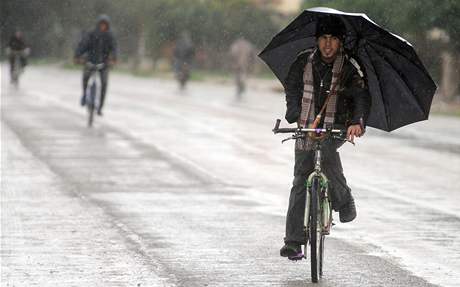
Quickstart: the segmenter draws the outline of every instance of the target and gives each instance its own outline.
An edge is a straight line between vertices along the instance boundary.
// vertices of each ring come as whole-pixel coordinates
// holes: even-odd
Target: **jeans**
[[[286,234],[284,242],[305,243],[304,218],[306,195],[306,190],[305,183],[309,174],[314,170],[315,150],[310,151],[296,150],[295,153],[294,179],[290,194],[289,203],[286,220]],[[322,144],[321,153],[321,167],[323,172],[327,177],[329,181],[329,196],[332,202],[332,208],[337,211],[352,199],[351,190],[347,185],[343,171],[339,154],[337,150],[342,144],[333,140],[327,140]]]

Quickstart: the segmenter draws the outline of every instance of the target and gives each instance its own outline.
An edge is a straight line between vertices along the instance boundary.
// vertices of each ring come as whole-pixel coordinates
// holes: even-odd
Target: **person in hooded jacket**
[[[105,63],[105,67],[100,71],[101,83],[101,97],[99,106],[97,111],[98,115],[102,115],[102,110],[105,100],[107,89],[109,68],[115,64],[117,60],[117,42],[115,37],[111,30],[110,18],[106,15],[102,15],[98,17],[96,29],[85,35],[79,43],[75,51],[74,58],[74,63],[84,63],[83,58],[87,61],[93,64]],[[92,70],[85,67],[83,74],[83,95],[81,99],[81,104],[83,107],[86,103],[85,93]]]

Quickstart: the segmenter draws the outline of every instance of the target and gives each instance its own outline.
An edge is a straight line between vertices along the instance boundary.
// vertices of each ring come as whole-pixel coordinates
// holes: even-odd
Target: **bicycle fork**
[[[329,235],[332,222],[332,211],[331,204],[328,192],[329,187],[329,183],[327,177],[322,173],[321,166],[321,151],[319,147],[315,151],[315,170],[313,175],[318,177],[319,182],[318,197],[317,195],[318,200],[319,216],[318,215],[319,223],[318,225],[321,229],[321,233],[325,235]],[[307,195],[307,197],[312,196],[308,193],[311,192],[311,185],[313,181],[313,177],[308,179],[309,185]],[[308,205],[311,200],[307,200]]]
[[[321,173],[317,174],[312,174],[306,183],[306,197],[304,219],[304,233],[306,236],[306,242],[310,241],[309,240],[310,218],[310,213],[311,203],[312,197],[311,192],[313,192],[312,185],[314,177],[318,177],[319,187],[318,185],[317,195],[318,217],[317,215],[318,222],[317,226],[320,230],[322,235],[329,235],[332,224],[332,211],[330,199],[328,195],[328,181],[326,177]]]

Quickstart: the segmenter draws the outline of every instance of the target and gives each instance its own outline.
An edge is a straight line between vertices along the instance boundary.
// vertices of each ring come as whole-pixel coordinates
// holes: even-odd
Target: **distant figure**
[[[232,68],[235,76],[235,80],[237,89],[237,95],[238,99],[241,99],[241,95],[245,92],[246,88],[246,80],[250,71],[251,71],[255,61],[256,54],[254,46],[250,42],[243,38],[239,38],[230,46],[230,53]]]
[[[26,44],[22,32],[18,29],[10,38],[8,42],[7,53],[9,61],[10,67],[10,73],[11,77],[10,78],[12,83],[17,83],[19,75],[24,68],[27,64],[27,57],[30,52],[30,48]],[[19,64],[19,66],[16,65]]]
[[[191,65],[193,60],[195,51],[191,36],[188,31],[183,31],[177,41],[174,50],[174,61],[173,65],[175,74],[178,81],[181,89],[184,89],[188,80],[190,76]]]
[[[75,52],[74,59],[74,63],[84,63],[86,61],[95,65],[103,63],[105,67],[99,71],[101,80],[101,97],[97,113],[101,116],[107,89],[108,79],[109,67],[115,65],[117,60],[117,44],[116,39],[111,30],[110,25],[110,18],[106,15],[102,15],[98,17],[96,29],[90,32],[86,35],[83,38],[79,43]],[[83,95],[81,99],[81,104],[83,107],[86,103],[85,91],[86,91],[89,79],[93,71],[86,66],[85,67],[83,73]]]

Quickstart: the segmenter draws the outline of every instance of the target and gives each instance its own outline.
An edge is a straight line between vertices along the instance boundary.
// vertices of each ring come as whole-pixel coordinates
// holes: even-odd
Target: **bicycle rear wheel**
[[[13,84],[17,89],[19,87],[19,83],[20,69],[21,69],[20,64],[20,60],[17,58],[16,57],[13,68],[11,75],[11,79]]]
[[[320,217],[319,208],[319,199],[320,185],[319,178],[315,177],[313,179],[312,186],[310,192],[311,196],[310,207],[310,219],[309,234],[310,248],[311,274],[312,282],[317,283],[319,278],[322,273],[322,257],[324,246],[324,239],[321,233]]]

